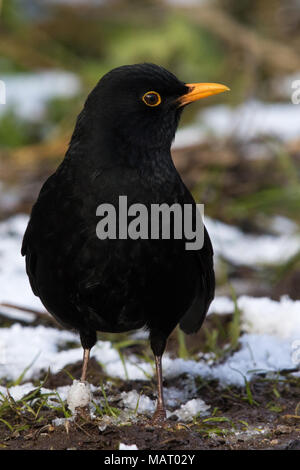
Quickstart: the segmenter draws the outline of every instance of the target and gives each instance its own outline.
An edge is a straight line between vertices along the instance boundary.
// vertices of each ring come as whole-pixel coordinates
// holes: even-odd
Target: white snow
[[[211,405],[207,405],[202,399],[198,398],[196,399],[192,399],[185,403],[180,406],[180,408],[173,412],[170,416],[175,415],[177,416],[180,421],[187,422],[191,422],[195,416],[199,416],[203,417],[209,415],[208,409],[209,410]]]
[[[221,386],[231,385],[244,386],[245,382],[244,378],[250,379],[255,371],[274,372],[281,369],[288,369],[294,367],[292,360],[292,351],[290,342],[270,335],[263,335],[245,334],[240,338],[241,349],[228,358],[225,362],[220,364],[210,365],[203,361],[185,360],[179,358],[175,359],[171,359],[167,354],[163,357],[163,364],[164,376],[167,378],[174,378],[181,374],[187,374],[194,377],[200,377],[208,379],[217,379]]]
[[[206,132],[198,125],[193,125],[180,128],[176,133],[175,138],[172,145],[172,148],[182,148],[198,144],[204,140],[206,136]]]
[[[0,328],[0,343],[5,356],[5,362],[0,363],[0,377],[5,377],[9,380],[16,380],[31,363],[31,365],[24,378],[28,380],[39,375],[42,370],[46,371],[49,366],[53,373],[57,373],[68,364],[82,360],[82,349],[80,346],[79,336],[71,331],[61,331],[54,328],[47,328],[43,326],[33,327],[24,327],[17,323],[8,328]],[[150,364],[145,363],[141,363],[134,357],[130,357],[126,363],[126,371],[118,353],[109,341],[98,341],[92,351],[94,357],[105,369],[108,374],[113,377],[119,377],[126,379],[126,373],[127,370],[129,380],[145,379],[152,374],[153,370]],[[59,350],[68,342],[73,342],[78,344],[78,348]]]
[[[131,445],[127,445],[123,443],[120,443],[119,448],[119,450],[138,450],[137,446],[135,444]]]
[[[26,382],[26,383],[19,385],[11,386],[9,389],[9,395],[14,399],[12,400],[18,401],[20,400],[26,395],[35,389],[34,385],[30,382]],[[9,396],[8,395],[7,388],[3,386],[0,386],[0,393],[1,393],[0,398],[0,402],[2,401],[1,394],[5,397]]]
[[[1,212],[10,211],[12,210],[19,204],[21,195],[20,194],[21,192],[20,187],[12,187],[5,184],[3,183],[5,182],[0,181],[0,208]]]
[[[136,380],[144,380],[153,375],[153,370],[152,366],[148,363],[142,363],[133,356],[129,356],[126,361],[125,369],[123,364],[117,351],[110,342],[98,341],[92,351],[94,356],[99,363],[103,366],[107,374],[112,377],[119,377],[123,379]]]
[[[59,70],[40,70],[33,73],[23,73],[11,75],[1,75],[1,80],[6,84],[6,105],[0,107],[0,114],[5,113],[8,108],[13,108],[19,117],[32,121],[37,121],[43,117],[46,107],[48,101],[54,98],[65,97],[72,97],[80,92],[80,82],[77,76],[72,73]]]
[[[128,392],[121,392],[121,396],[123,403],[127,408],[131,410],[135,410],[139,413],[153,414],[155,410],[155,401],[150,399],[149,397],[143,394],[139,395],[136,390],[132,390]]]
[[[56,418],[52,420],[52,425],[55,426],[62,426],[62,425],[66,426],[68,422],[70,422],[74,421],[75,416],[73,416],[69,418]]]
[[[282,296],[280,300],[276,301],[266,297],[260,297],[240,296],[237,300],[237,306],[242,312],[241,318],[242,322],[242,328],[244,332],[258,334],[267,334],[280,337],[284,339],[288,338],[292,340],[295,336],[300,338],[300,300],[292,300],[287,296]],[[233,300],[225,296],[217,296],[213,301],[210,307],[208,314],[226,314],[233,313],[235,308]]]
[[[197,388],[193,379],[184,377],[185,378],[181,380],[180,384],[180,388],[175,387],[173,386],[164,388],[164,397],[166,405],[172,409],[180,407],[182,403],[186,402],[193,396],[197,393]]]
[[[266,146],[251,140],[264,136],[274,137],[286,141],[299,138],[300,132],[299,105],[296,105],[291,102],[281,103],[266,103],[253,99],[235,107],[231,107],[227,105],[206,106],[198,115],[194,124],[180,128],[177,133],[173,145],[174,149],[190,145],[199,144],[209,137],[214,136],[225,138],[234,137],[248,143],[247,154],[246,158],[253,159],[261,158],[268,159],[273,157]]]
[[[203,361],[197,361],[178,359],[171,360],[166,354],[163,359],[164,376],[171,378],[186,373],[194,377],[199,376],[218,379],[221,385],[233,384],[243,386],[245,377],[248,381],[255,371],[275,371],[283,369],[290,369],[295,367],[296,363],[295,359],[298,353],[296,340],[300,339],[300,301],[294,301],[284,296],[278,302],[267,298],[255,298],[247,296],[242,296],[237,299],[237,306],[241,311],[241,318],[243,334],[240,339],[241,348],[221,364],[210,365]],[[234,303],[229,299],[225,303],[223,297],[222,301],[229,312],[230,302],[234,310]],[[216,312],[218,308],[218,297],[215,302],[217,307],[215,311],[213,302],[211,312]]]
[[[37,387],[31,382],[26,382],[23,384],[10,386],[9,388],[0,385],[0,393],[3,397],[7,397],[9,395],[16,401],[23,399],[27,395],[34,391]],[[55,390],[48,389],[44,387],[39,388],[42,394],[50,394],[54,396],[48,397],[48,403],[56,404],[53,398],[58,394],[61,400],[66,401],[70,387],[71,386],[63,386],[59,387]],[[90,388],[93,390],[96,388],[92,385]],[[2,397],[0,395],[0,402],[2,401]]]
[[[164,389],[164,395],[166,407],[174,407],[174,403],[179,403],[179,408],[172,412],[167,410],[167,417],[176,416],[180,421],[187,422],[191,422],[196,415],[207,416],[210,405],[208,405],[200,398],[188,400],[186,390],[180,390],[173,387],[170,389]],[[123,405],[130,410],[135,411],[140,414],[144,414],[152,416],[156,407],[156,401],[152,400],[144,394],[138,394],[136,390],[133,390],[129,392],[122,392],[121,395]]]
[[[240,339],[240,349],[232,355],[223,364],[209,363],[204,359],[195,360],[171,359],[166,353],[163,358],[163,365],[164,377],[172,378],[186,373],[190,378],[199,376],[209,379],[218,379],[221,386],[230,384],[244,386],[246,377],[248,381],[255,371],[275,371],[295,367],[295,341],[300,338],[300,302],[291,300],[285,297],[278,302],[265,298],[255,298],[244,296],[238,299],[238,306],[242,310],[241,319],[244,332]],[[30,380],[49,367],[53,373],[57,372],[67,364],[80,360],[82,356],[82,351],[80,347],[66,351],[58,351],[58,345],[62,346],[67,341],[79,341],[77,336],[73,333],[40,326],[35,328],[15,324],[8,328],[0,328],[0,340],[6,344],[6,364],[0,364],[0,377],[4,377],[9,380],[16,380],[30,363],[32,363],[25,376],[25,380]],[[109,365],[114,376],[125,378],[123,365],[116,350],[112,348],[111,343],[99,341],[91,353],[107,368]],[[153,413],[156,403],[144,394],[140,396],[134,391],[123,393],[121,397],[126,408],[135,410],[139,399],[138,413]],[[184,390],[172,389],[166,389],[166,405],[173,407],[185,402],[189,398]],[[130,370],[130,381],[141,377],[139,367],[147,369],[147,365],[142,360],[135,358],[137,368]],[[32,388],[32,384],[25,384],[11,389],[13,393],[26,394]],[[58,391],[63,400],[67,397],[68,387],[60,387]],[[183,419],[183,415],[176,411],[175,414]],[[150,376],[154,373],[151,367],[148,372]],[[0,390],[3,394],[4,386]],[[196,406],[201,404],[192,402]]]
[[[228,297],[224,296],[216,296],[209,308],[208,315],[213,313],[220,314],[229,314],[234,312],[234,304],[233,300]]]
[[[59,347],[63,346],[67,342],[74,342],[79,344],[79,337],[70,331],[60,331],[54,328],[47,328],[43,326],[31,327],[23,327],[17,323],[8,328],[0,328],[0,341],[4,350],[5,356],[5,362],[0,364],[0,377],[4,377],[8,380],[16,381],[29,365],[29,369],[25,374],[24,379],[28,380],[39,375],[42,370],[47,371],[49,367],[55,373],[62,369],[66,364],[78,361],[82,359],[82,351],[80,347],[73,349],[58,351]]]
[[[264,425],[259,426],[255,427],[255,428],[251,426],[245,430],[243,431],[238,431],[235,429],[233,429],[234,433],[234,437],[238,439],[247,440],[251,438],[252,436],[257,435],[262,435],[266,434],[270,432],[270,430],[269,426],[264,424]]]
[[[30,323],[35,320],[36,316],[34,313],[25,312],[16,308],[9,307],[4,305],[1,305],[1,313],[2,313],[8,318],[21,321],[26,323]]]
[[[293,221],[283,216],[275,216],[271,219],[269,228],[279,235],[292,235],[296,233],[299,231],[298,225]]]
[[[40,301],[32,292],[25,270],[25,261],[21,254],[22,239],[28,222],[28,215],[19,214],[0,223],[0,303],[4,302],[36,309],[41,311],[45,310]],[[26,318],[30,318],[27,313]]]
[[[88,382],[79,381],[74,379],[73,383],[68,392],[67,399],[67,403],[70,410],[71,410],[74,415],[78,409],[76,408],[85,407],[90,404],[92,397],[90,386]]]
[[[255,100],[251,100],[234,108],[224,105],[215,106],[204,109],[199,116],[199,125],[202,124],[206,130],[218,136],[227,137],[233,135],[243,140],[248,140],[261,135],[268,135],[277,137],[285,141],[299,137],[300,131],[299,106],[289,103],[266,103]]]
[[[215,253],[217,259],[220,256],[237,265],[244,265],[251,266],[267,264],[276,264],[286,261],[300,250],[300,237],[297,233],[278,235],[255,235],[245,234],[238,228],[210,218],[205,216],[204,223],[210,235]]]
[[[281,297],[280,301],[275,301],[268,298],[256,298],[245,296],[241,296],[238,300],[238,306],[242,311],[242,327],[245,332],[256,334],[264,334],[290,340],[300,338],[300,300],[294,301],[287,296]]]

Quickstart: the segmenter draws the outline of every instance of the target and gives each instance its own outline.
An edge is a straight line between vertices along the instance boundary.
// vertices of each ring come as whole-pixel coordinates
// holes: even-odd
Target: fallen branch
[[[4,307],[16,310],[34,314],[38,316],[47,316],[48,319],[49,315],[46,311],[44,312],[38,311],[38,310],[22,306],[9,303],[0,303],[0,307]]]
[[[0,307],[11,309],[26,313],[30,313],[35,315],[40,319],[32,322],[30,323],[34,326],[35,326],[41,322],[48,325],[49,324],[53,325],[57,328],[60,329],[64,329],[49,313],[30,308],[19,305],[8,303],[2,302],[4,303],[0,303]],[[4,313],[0,312],[0,315],[4,318],[9,321],[13,321],[11,320],[13,319]],[[26,322],[22,322],[24,321],[17,319],[23,324],[29,324]]]
[[[223,41],[236,49],[240,49],[255,59],[257,63],[262,64],[270,68],[283,73],[288,73],[300,70],[300,56],[292,47],[272,39],[265,38],[255,31],[244,25],[239,24],[234,18],[218,8],[208,7],[207,6],[196,8],[183,8],[182,10],[188,16],[190,21],[200,25],[211,33],[217,36]]]

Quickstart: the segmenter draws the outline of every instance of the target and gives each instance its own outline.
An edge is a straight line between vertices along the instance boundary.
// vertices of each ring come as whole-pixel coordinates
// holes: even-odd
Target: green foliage
[[[4,394],[0,393],[0,423],[4,424],[13,434],[30,428],[34,425],[39,425],[46,422],[47,423],[45,416],[42,412],[44,410],[55,410],[56,416],[60,415],[68,419],[71,415],[70,411],[65,408],[65,405],[61,398],[57,392],[43,393],[42,394],[41,389],[46,379],[40,385],[31,391],[25,396],[19,400],[14,400],[7,387],[7,396],[4,396]]]
[[[240,319],[241,313],[238,307],[237,300],[236,292],[235,291],[231,284],[229,284],[231,292],[231,296],[234,303],[234,310],[231,322],[229,328],[229,335],[231,347],[233,350],[237,348],[240,335],[241,331],[240,324]]]
[[[106,58],[110,66],[115,66],[121,63],[152,62],[160,64],[170,68],[183,79],[191,81],[191,77],[202,79],[205,81],[221,73],[223,63],[222,58],[222,54],[215,39],[210,35],[199,28],[191,24],[182,16],[171,14],[161,21],[156,24],[151,23],[148,26],[136,24],[132,27],[128,27],[124,26],[118,29],[112,37],[108,44],[107,53]]]
[[[23,121],[16,117],[15,113],[11,110],[0,117],[0,144],[1,148],[15,148],[30,144],[40,139],[40,130],[38,125],[30,123]]]
[[[0,17],[2,25],[7,28],[10,29],[15,29],[19,27],[22,23],[22,17],[20,13],[20,8],[18,8],[17,1],[15,0],[2,0],[0,3]]]
[[[185,336],[182,330],[178,327],[177,330],[178,349],[178,356],[181,358],[186,359],[190,356],[186,345]]]

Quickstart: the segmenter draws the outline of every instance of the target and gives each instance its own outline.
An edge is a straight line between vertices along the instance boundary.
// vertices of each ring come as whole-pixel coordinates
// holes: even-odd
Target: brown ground
[[[0,448],[10,450],[30,449],[35,450],[64,450],[68,449],[89,450],[117,450],[121,442],[127,444],[136,444],[139,450],[250,449],[300,449],[300,417],[297,412],[299,407],[299,380],[285,373],[280,377],[268,377],[260,374],[251,382],[249,390],[230,387],[220,389],[217,383],[204,381],[200,378],[196,382],[197,387],[193,398],[201,397],[210,407],[211,414],[204,418],[197,418],[193,424],[185,424],[171,419],[164,427],[153,426],[148,416],[132,414],[131,418],[125,415],[116,425],[111,416],[97,417],[93,419],[78,417],[75,422],[66,421],[59,426],[53,426],[52,419],[64,416],[61,409],[42,408],[36,418],[29,412],[16,412],[13,406],[2,417],[14,427],[13,433],[4,422],[0,422]],[[138,393],[143,392],[153,399],[155,395],[155,382],[111,380],[106,391],[109,403],[114,410],[122,406],[119,398],[120,392],[135,389]],[[62,370],[56,375],[50,374],[43,386],[53,389],[59,386],[71,384],[73,380]],[[89,369],[89,382],[99,385],[106,376],[97,362],[92,358]],[[165,387],[184,387],[189,378],[184,375],[164,382]],[[81,364],[77,363],[64,368],[74,377],[79,377]],[[99,386],[99,392],[94,393],[94,398],[103,396]],[[38,404],[30,406],[37,411]]]

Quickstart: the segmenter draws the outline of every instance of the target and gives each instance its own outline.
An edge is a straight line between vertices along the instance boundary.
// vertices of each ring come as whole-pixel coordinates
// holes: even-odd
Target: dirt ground
[[[249,385],[249,389],[241,389],[234,387],[220,388],[216,382],[199,380],[194,398],[201,398],[210,406],[211,414],[203,418],[197,418],[193,423],[185,424],[170,418],[164,427],[151,425],[150,417],[143,415],[119,416],[119,420],[115,425],[112,416],[97,416],[93,419],[83,415],[72,421],[63,419],[61,425],[53,425],[54,418],[64,418],[62,411],[58,409],[40,408],[38,418],[29,411],[17,412],[13,406],[2,416],[15,430],[10,430],[4,421],[0,421],[0,449],[8,450],[118,450],[121,442],[128,445],[136,444],[139,450],[181,450],[290,449],[300,450],[300,417],[297,412],[299,405],[299,379],[286,375],[284,371],[280,377],[256,376]],[[120,392],[135,389],[138,393],[142,392],[151,398],[155,398],[155,381],[123,381],[119,379],[113,381],[109,380],[106,392],[109,404],[115,409],[122,406],[120,399]],[[57,374],[48,376],[44,386],[51,389],[73,383],[70,375],[62,371]],[[88,377],[90,383],[98,384],[105,380],[105,375],[97,362],[91,358]],[[190,377],[180,376],[175,379],[163,382],[165,387],[184,387]],[[75,363],[64,368],[74,377],[80,377],[81,363]],[[100,388],[94,393],[94,397],[103,396]],[[37,410],[37,404],[31,408]]]

